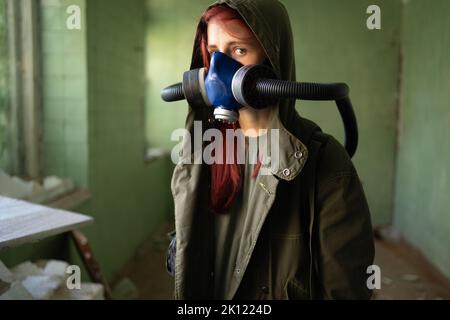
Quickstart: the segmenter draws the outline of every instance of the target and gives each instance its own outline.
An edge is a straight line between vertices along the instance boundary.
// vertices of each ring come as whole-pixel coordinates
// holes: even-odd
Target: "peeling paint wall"
[[[444,0],[429,1],[419,0],[405,1],[403,16],[403,67],[401,97],[402,95],[401,115],[399,125],[399,145],[396,175],[395,202],[394,225],[435,264],[450,278],[450,257],[448,245],[450,240],[450,72],[450,1]]]

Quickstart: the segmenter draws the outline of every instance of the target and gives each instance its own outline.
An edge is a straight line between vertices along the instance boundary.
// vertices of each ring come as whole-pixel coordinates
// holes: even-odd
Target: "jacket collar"
[[[274,129],[278,129],[278,164],[274,163],[271,168],[271,173],[278,178],[287,181],[293,180],[302,170],[308,158],[308,149],[304,143],[290,132],[283,124],[279,118],[278,105],[273,108],[273,113],[272,120],[268,129],[269,132]],[[276,150],[271,144],[271,151]]]

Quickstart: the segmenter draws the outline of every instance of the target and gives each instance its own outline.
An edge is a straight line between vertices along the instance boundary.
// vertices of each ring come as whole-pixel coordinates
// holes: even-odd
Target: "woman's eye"
[[[236,48],[235,51],[236,54],[240,56],[244,55],[246,53],[246,49],[242,48]]]

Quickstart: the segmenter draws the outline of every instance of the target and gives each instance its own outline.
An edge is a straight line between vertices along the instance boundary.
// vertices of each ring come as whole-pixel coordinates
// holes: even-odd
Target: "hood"
[[[225,4],[238,11],[261,44],[265,51],[271,63],[273,68],[279,79],[295,81],[295,61],[293,45],[293,37],[288,14],[283,4],[277,0],[219,0],[208,7],[205,11],[218,4]],[[287,130],[292,128],[295,111],[295,99],[282,99],[275,108],[274,112]],[[194,44],[190,69],[194,69],[203,67],[200,51],[200,44],[196,41]],[[188,114],[188,118],[199,118],[194,116]],[[189,114],[194,111],[189,107]]]

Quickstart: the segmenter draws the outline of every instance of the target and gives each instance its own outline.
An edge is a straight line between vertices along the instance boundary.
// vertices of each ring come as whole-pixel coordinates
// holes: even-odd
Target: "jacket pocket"
[[[289,280],[286,286],[287,296],[289,300],[306,300],[310,299],[310,296],[308,290],[299,282],[294,278],[290,280]]]
[[[168,235],[170,241],[169,245],[167,249],[166,258],[166,271],[172,276],[176,275],[175,274],[175,267],[176,247],[176,233],[174,229],[173,231],[169,232]]]

